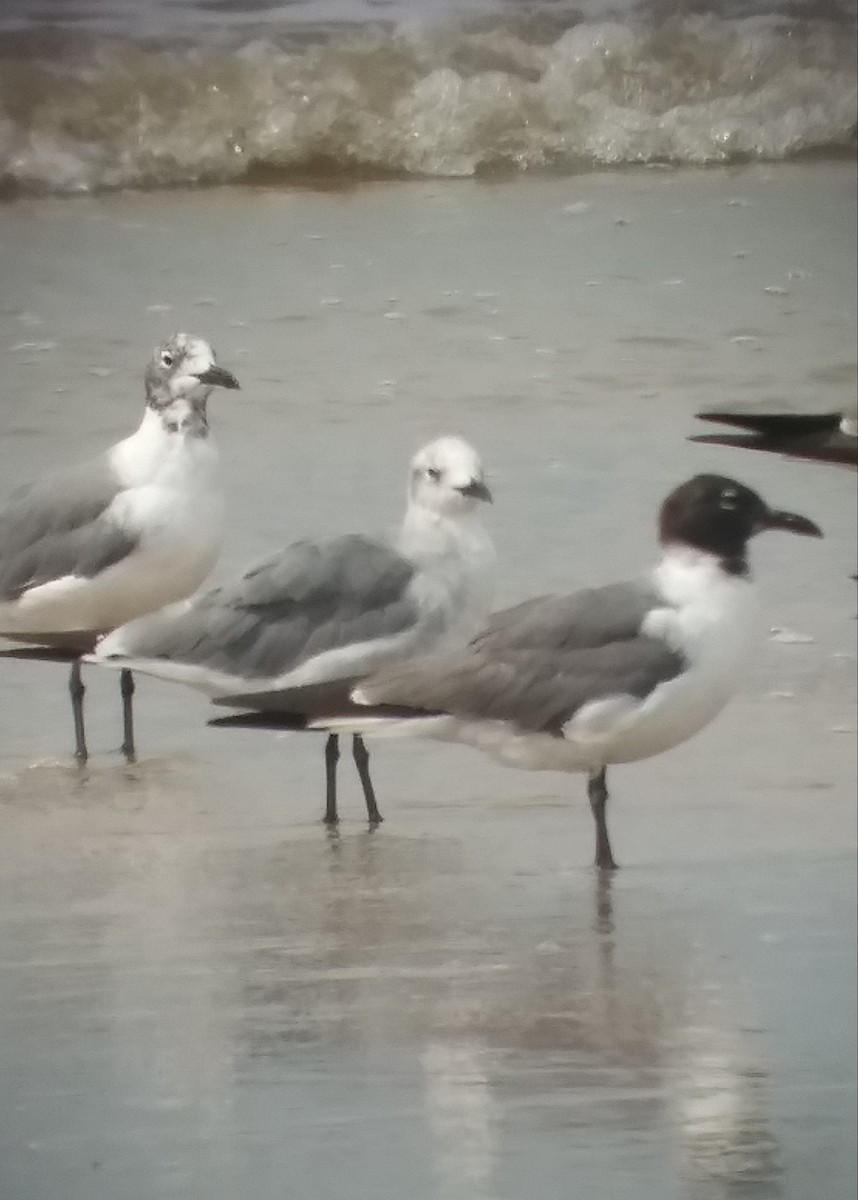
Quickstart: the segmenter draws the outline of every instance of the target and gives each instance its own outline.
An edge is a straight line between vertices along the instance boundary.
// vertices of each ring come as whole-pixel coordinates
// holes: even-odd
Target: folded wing
[[[132,553],[139,543],[135,533],[108,519],[107,513],[120,489],[105,460],[97,460],[15,491],[0,512],[0,601],[14,602],[30,589],[69,576],[92,578]]]
[[[194,601],[135,621],[103,641],[97,658],[142,662],[157,675],[157,663],[197,667],[221,679],[220,693],[228,689],[228,678],[243,690],[244,682],[278,679],[326,655],[326,678],[348,673],[348,656],[356,647],[381,646],[406,635],[420,624],[421,614],[410,587],[415,567],[386,544],[356,534],[320,542],[302,541],[254,566],[232,583],[212,589]],[[170,677],[182,678],[174,669]]]

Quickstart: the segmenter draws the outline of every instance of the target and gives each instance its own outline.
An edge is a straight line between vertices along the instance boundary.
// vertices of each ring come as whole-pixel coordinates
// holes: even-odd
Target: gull
[[[726,445],[768,451],[791,457],[858,466],[858,413],[853,409],[822,413],[799,413],[786,411],[756,412],[713,410],[696,413],[697,419],[739,428],[743,433],[694,434],[690,440],[702,443]]]
[[[491,498],[477,452],[460,437],[445,436],[423,447],[411,461],[406,514],[396,544],[356,534],[296,542],[253,566],[231,582],[118,629],[102,641],[89,661],[180,682],[227,702],[264,710],[281,689],[301,688],[300,704],[285,715],[283,727],[302,729],[313,712],[345,697],[356,679],[381,666],[428,649],[464,645],[482,625],[490,610],[493,587],[494,550],[478,509]],[[362,738],[355,733],[352,748],[371,825],[381,820],[369,771],[369,756]],[[336,768],[339,755],[338,736],[332,732],[326,741],[326,824],[337,824]]]
[[[701,474],[677,487],[662,503],[659,520],[660,561],[645,577],[561,596],[542,596],[493,615],[482,632],[456,653],[432,653],[377,671],[354,686],[347,708],[316,718],[312,724],[332,730],[356,729],[364,733],[403,733],[476,746],[507,764],[527,769],[585,772],[596,831],[596,866],[602,870],[616,869],[606,822],[607,766],[647,758],[680,744],[711,722],[735,690],[753,644],[757,605],[747,557],[747,541],[764,530],[785,530],[809,536],[823,536],[814,522],[792,512],[772,510],[755,491],[730,478]],[[276,724],[277,712],[230,717],[219,723]],[[279,697],[281,711],[297,703],[294,692]]]
[[[216,449],[207,423],[207,401],[213,387],[239,388],[236,377],[216,364],[212,349],[203,338],[177,332],[155,351],[145,371],[145,411],[138,430],[94,460],[15,490],[0,511],[0,636],[36,649],[7,651],[10,655],[72,662],[69,684],[73,709],[77,762],[85,763],[87,756],[80,657],[92,649],[99,636],[139,616],[194,592],[211,571],[220,549],[223,508]],[[124,732],[123,751],[129,762],[135,757],[132,703],[134,684],[130,671],[121,675]]]

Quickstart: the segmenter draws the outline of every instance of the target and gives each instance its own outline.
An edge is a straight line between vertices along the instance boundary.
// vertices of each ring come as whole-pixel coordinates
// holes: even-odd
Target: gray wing
[[[103,458],[14,491],[0,513],[0,600],[15,600],[28,589],[71,574],[91,578],[128,555],[137,547],[138,539],[134,534],[107,519],[106,512],[121,488]]]
[[[620,584],[563,597],[543,597],[495,614],[486,629],[460,654],[426,655],[379,671],[360,684],[361,695],[374,706],[477,719],[510,721],[523,729],[556,733],[585,703],[620,694],[643,698],[660,683],[675,677],[684,669],[685,659],[660,640],[640,633],[644,617],[657,601],[647,588],[631,584]]]
[[[212,589],[179,614],[145,618],[130,628],[122,643],[124,657],[168,660],[200,666],[249,679],[268,678],[289,671],[321,653],[357,643],[393,636],[417,624],[420,614],[409,589],[416,567],[389,546],[357,534],[320,542],[301,541],[249,569],[234,582]]]

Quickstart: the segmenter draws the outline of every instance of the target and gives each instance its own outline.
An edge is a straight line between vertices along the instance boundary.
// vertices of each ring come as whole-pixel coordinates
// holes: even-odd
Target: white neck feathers
[[[492,544],[477,510],[451,516],[439,513],[422,505],[409,503],[397,541],[397,547],[403,555],[423,567],[433,560],[453,557],[468,560],[482,560],[493,561],[494,555]]]
[[[665,606],[653,609],[644,623],[644,633],[662,638],[675,649],[693,660],[712,655],[725,661],[740,657],[752,644],[759,620],[757,589],[749,576],[732,574],[724,570],[717,556],[687,546],[671,545],[666,547],[661,560],[653,573],[653,583]]]
[[[209,483],[217,469],[218,459],[216,447],[211,437],[201,438],[185,432],[168,428],[161,413],[147,406],[140,425],[134,434],[115,445],[109,453],[110,466],[124,487],[135,487],[158,481],[166,485],[172,480],[180,487],[185,481],[190,485],[194,479],[203,479]]]

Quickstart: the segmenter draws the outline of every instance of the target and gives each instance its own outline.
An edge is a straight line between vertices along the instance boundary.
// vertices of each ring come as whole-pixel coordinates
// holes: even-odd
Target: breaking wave
[[[279,181],[345,182],[361,178],[458,177],[529,171],[570,172],[607,164],[710,164],[853,153],[856,133],[855,19],[833,11],[827,18],[690,16],[593,22],[554,7],[457,21],[427,30],[408,23],[272,30],[220,44],[158,41],[40,29],[0,34],[0,195],[71,194],[104,190]]]

